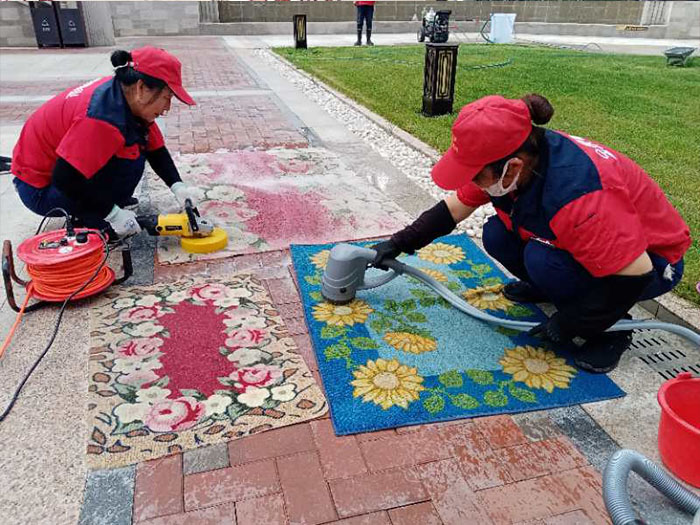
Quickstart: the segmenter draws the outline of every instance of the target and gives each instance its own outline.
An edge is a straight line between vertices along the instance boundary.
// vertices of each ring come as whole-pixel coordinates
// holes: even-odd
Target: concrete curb
[[[298,68],[285,58],[270,50],[271,55],[276,59],[292,68],[298,73],[330,93],[389,133],[406,143],[410,147],[427,156],[436,162],[441,156],[440,152],[378,115],[306,72]],[[657,298],[638,303],[660,321],[675,323],[696,331],[700,331],[700,308],[686,300],[672,293]]]

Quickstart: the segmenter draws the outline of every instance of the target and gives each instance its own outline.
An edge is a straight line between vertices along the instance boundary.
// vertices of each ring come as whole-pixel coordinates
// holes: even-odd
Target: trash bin
[[[86,32],[81,10],[77,6],[77,2],[75,8],[62,7],[60,2],[55,2],[58,22],[63,46],[87,46]]]
[[[61,47],[61,39],[60,32],[54,8],[50,2],[30,2],[30,10],[34,27],[37,43],[39,48],[48,47]]]

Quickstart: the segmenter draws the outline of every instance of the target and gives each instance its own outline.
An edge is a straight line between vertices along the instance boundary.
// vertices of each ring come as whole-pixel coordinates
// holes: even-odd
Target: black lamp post
[[[422,113],[426,116],[438,116],[452,112],[453,106],[457,61],[458,45],[440,43],[434,44],[429,42],[426,46]]]
[[[295,49],[306,49],[307,47],[306,14],[298,14],[293,16],[294,31]]]

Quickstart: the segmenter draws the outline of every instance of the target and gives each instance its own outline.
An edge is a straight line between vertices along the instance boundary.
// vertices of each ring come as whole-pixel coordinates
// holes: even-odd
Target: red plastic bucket
[[[659,427],[658,440],[658,447],[664,464],[680,479],[696,487],[700,487],[700,378],[693,378],[691,373],[685,372],[663,384],[658,393],[658,401],[662,409]]]

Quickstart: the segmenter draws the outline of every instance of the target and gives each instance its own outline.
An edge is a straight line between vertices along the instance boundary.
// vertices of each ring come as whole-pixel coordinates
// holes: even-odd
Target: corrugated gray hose
[[[457,309],[473,317],[486,322],[521,331],[528,331],[539,323],[499,318],[485,313],[469,304],[433,278],[419,270],[396,260],[388,259],[382,263],[394,271],[396,275],[390,276],[379,284],[384,284],[393,278],[401,274],[408,274],[423,282],[434,290]],[[656,321],[646,321],[620,320],[607,331],[621,331],[637,329],[658,329],[674,333],[700,346],[700,334],[680,325]]]
[[[700,514],[700,498],[682,486],[654,463],[640,453],[627,449],[623,449],[614,453],[608,462],[603,474],[603,496],[607,510],[614,525],[642,525],[646,522],[639,519],[633,510],[627,490],[627,482],[630,471],[634,471],[683,510],[692,514],[697,514],[695,522]]]

